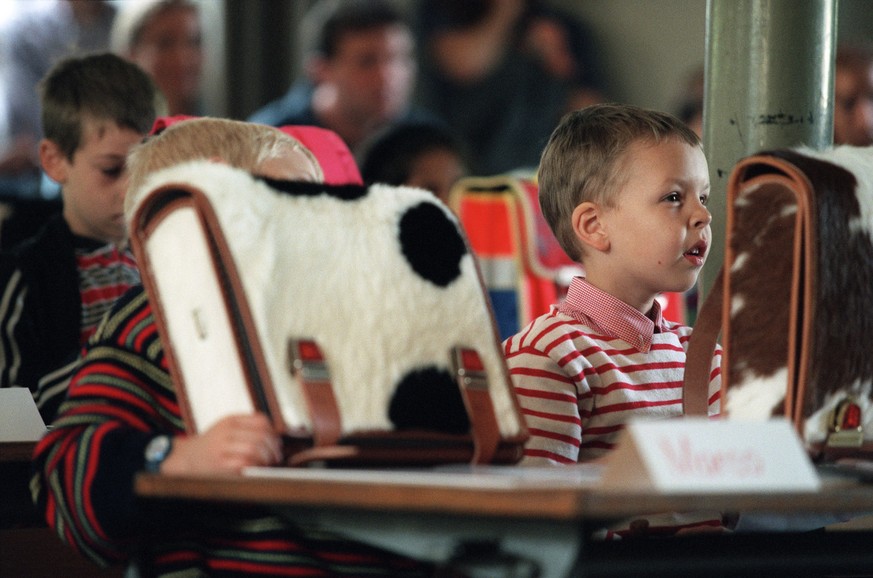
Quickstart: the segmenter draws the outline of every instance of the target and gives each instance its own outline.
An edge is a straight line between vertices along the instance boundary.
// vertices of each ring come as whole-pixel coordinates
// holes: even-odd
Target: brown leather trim
[[[794,193],[797,208],[792,255],[791,299],[789,305],[789,325],[787,357],[788,383],[785,400],[785,414],[802,434],[802,401],[808,373],[814,314],[815,254],[817,238],[812,211],[814,204],[814,189],[806,175],[788,161],[769,155],[757,155],[742,159],[735,167],[728,182],[728,200],[727,231],[731,231],[735,217],[734,204],[749,188],[770,185],[780,186]],[[725,282],[724,324],[724,343],[730,344],[730,275]],[[762,166],[773,167],[783,174],[769,173],[747,178],[751,168]],[[728,242],[725,257],[726,267],[730,267],[735,257]],[[722,390],[723,397],[730,386],[728,372],[723,373]],[[730,347],[725,347],[725,368],[730,362]]]
[[[785,406],[786,415],[801,432],[802,404],[809,366],[809,356],[815,307],[813,296],[816,273],[815,251],[817,236],[812,212],[815,200],[814,190],[808,178],[794,165],[782,159],[768,155],[755,155],[741,160],[734,167],[727,185],[727,213],[726,230],[729,236],[735,225],[737,200],[751,188],[771,185],[782,187],[794,193],[797,205],[797,213],[791,259],[794,264],[790,281],[792,287],[791,294],[787,356],[788,378]],[[730,271],[736,257],[732,244],[727,242],[724,263],[711,293],[707,298],[698,316],[689,346],[686,364],[684,399],[685,413],[689,415],[705,415],[706,407],[702,401],[708,380],[708,368],[720,328],[724,345],[722,368],[730,367],[731,322],[731,275],[723,272]],[[730,386],[730,373],[722,370],[722,404]],[[750,177],[751,169],[763,166],[776,168],[780,173],[770,172]]]
[[[464,365],[464,350],[482,362],[481,358],[475,348],[455,347],[451,352],[452,365],[455,371],[456,378],[470,421],[473,440],[475,451],[472,459],[473,463],[489,463],[493,458],[494,453],[500,441],[499,424],[494,410],[493,403],[489,390],[491,379],[483,363],[481,368],[469,368]]]
[[[340,441],[338,445],[317,447],[302,450],[294,453],[285,464],[289,466],[302,466],[318,462],[338,466],[359,467],[363,465],[370,467],[395,467],[400,464],[420,466],[431,466],[449,463],[474,463],[475,449],[471,436],[454,436],[429,432],[397,432],[387,435],[383,431],[363,437],[359,436]],[[515,439],[501,441],[495,449],[490,463],[501,464],[515,464],[521,459],[523,452],[523,442]]]
[[[693,416],[708,416],[710,375],[713,355],[717,344],[722,322],[723,292],[724,274],[721,268],[711,289],[698,314],[686,356],[683,391],[683,414]],[[724,380],[724,371],[721,372]]]
[[[259,342],[255,335],[252,318],[242,286],[218,220],[207,198],[197,189],[187,184],[169,184],[155,190],[137,209],[132,220],[131,235],[131,247],[136,257],[142,280],[149,297],[163,345],[187,430],[196,434],[200,429],[194,422],[186,391],[186,383],[178,365],[176,346],[170,337],[165,313],[161,304],[161,295],[153,274],[153,268],[145,244],[164,218],[179,208],[190,207],[195,210],[207,234],[215,275],[220,281],[220,288],[231,319],[241,324],[233,334],[243,366],[247,369],[245,385],[254,405],[266,413],[280,432],[288,431],[272,386]]]
[[[471,429],[473,435],[475,452],[471,462],[479,464],[489,463],[493,460],[495,452],[500,440],[499,425],[496,418],[490,394],[487,390],[473,390],[465,387],[462,391],[470,415]]]
[[[170,375],[175,387],[175,392],[186,429],[189,434],[195,434],[201,431],[199,426],[195,421],[190,402],[186,393],[186,382],[178,364],[175,343],[170,339],[167,318],[153,272],[152,262],[145,246],[148,238],[168,215],[181,208],[193,206],[190,196],[178,186],[159,197],[160,192],[151,197],[139,207],[133,218],[130,236],[131,248],[136,258],[143,285],[147,294],[166,358]]]

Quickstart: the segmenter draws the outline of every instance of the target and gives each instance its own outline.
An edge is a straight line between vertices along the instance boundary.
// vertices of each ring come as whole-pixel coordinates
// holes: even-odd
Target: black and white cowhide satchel
[[[131,229],[132,243],[155,314],[188,429],[202,432],[228,413],[265,412],[284,436],[289,465],[323,462],[350,464],[429,464],[453,462],[512,463],[520,459],[527,432],[511,384],[477,266],[453,214],[431,194],[417,189],[382,186],[336,186],[261,180],[222,164],[195,162],[158,172],[136,196]]]
[[[782,414],[795,424],[813,459],[825,461],[846,457],[873,457],[873,148],[838,147],[825,151],[798,149],[764,152],[741,160],[732,171],[727,188],[727,245],[723,269],[700,313],[690,343],[686,373],[686,414],[705,414],[705,401],[712,351],[719,329],[724,350],[722,401],[727,417],[763,419]]]

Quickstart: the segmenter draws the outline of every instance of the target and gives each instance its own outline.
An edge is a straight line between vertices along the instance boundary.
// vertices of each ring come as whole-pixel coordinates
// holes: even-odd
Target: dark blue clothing
[[[250,122],[264,124],[272,126],[299,125],[305,125],[320,126],[311,105],[313,87],[310,82],[303,81],[293,84],[286,94],[262,107],[246,119]]]
[[[308,81],[299,81],[294,83],[285,95],[269,103],[251,115],[247,120],[250,122],[279,127],[292,125],[313,126],[327,128],[316,115],[312,107],[312,95],[314,88]],[[411,107],[408,111],[393,121],[396,122],[438,122],[437,117],[422,109]],[[351,151],[357,154],[358,150]]]

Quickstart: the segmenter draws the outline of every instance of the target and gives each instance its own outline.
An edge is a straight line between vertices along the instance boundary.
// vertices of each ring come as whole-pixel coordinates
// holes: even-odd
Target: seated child
[[[148,297],[139,285],[120,299],[92,338],[51,431],[40,441],[34,455],[35,475],[31,485],[37,506],[62,539],[100,564],[127,562],[142,575],[197,575],[296,576],[309,575],[426,576],[432,570],[425,564],[334,536],[316,528],[295,527],[264,508],[190,503],[147,509],[135,500],[134,476],[143,470],[173,474],[233,474],[248,466],[274,465],[281,460],[280,439],[263,414],[235,415],[223,419],[200,435],[187,435]],[[203,118],[177,122],[136,149],[129,158],[131,199],[153,171],[189,160],[212,159],[274,179],[322,181],[322,172],[311,152],[290,136],[272,127],[228,120]]]
[[[45,136],[39,144],[39,158],[46,174],[60,184],[63,208],[37,235],[13,248],[0,259],[0,387],[21,386],[31,389],[44,420],[50,422],[63,399],[70,374],[81,349],[115,299],[140,280],[132,254],[126,244],[127,231],[123,215],[123,202],[126,189],[125,159],[130,148],[141,141],[148,132],[156,116],[156,90],[147,75],[135,65],[111,54],[95,54],[64,60],[51,69],[41,83],[42,124]]]
[[[443,202],[447,203],[452,185],[467,174],[464,146],[445,126],[436,122],[402,122],[390,126],[370,139],[359,158],[362,176],[366,184],[379,183],[418,187],[432,192]]]
[[[573,278],[565,300],[505,341],[505,355],[531,436],[524,453],[523,464],[569,464],[600,459],[612,449],[624,424],[633,418],[657,419],[681,415],[685,357],[691,328],[663,319],[656,297],[662,292],[685,292],[695,283],[711,246],[710,214],[706,207],[710,191],[708,167],[698,136],[682,122],[668,114],[623,105],[607,104],[592,106],[567,114],[553,133],[543,153],[538,175],[540,201],[545,217],[566,253],[584,267],[585,276]],[[720,514],[705,514],[656,529],[667,534],[683,527],[721,525]],[[709,414],[719,414],[720,348],[712,360]],[[652,522],[634,524],[656,532]]]

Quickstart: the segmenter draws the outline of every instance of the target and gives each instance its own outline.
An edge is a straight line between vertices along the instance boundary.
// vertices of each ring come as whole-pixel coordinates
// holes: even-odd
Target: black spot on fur
[[[460,262],[467,251],[466,246],[456,226],[440,208],[430,203],[422,203],[407,210],[401,218],[399,225],[399,240],[402,253],[414,271],[423,278],[444,288],[461,275]]]
[[[333,185],[300,181],[295,181],[279,180],[256,176],[257,179],[261,180],[274,189],[282,193],[294,196],[313,196],[326,195],[342,201],[355,201],[367,195],[368,189],[363,186],[354,184],[342,185]]]
[[[389,418],[398,430],[421,429],[453,434],[469,434],[470,423],[458,385],[448,371],[429,366],[409,373],[399,382],[389,405]]]

